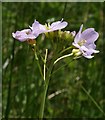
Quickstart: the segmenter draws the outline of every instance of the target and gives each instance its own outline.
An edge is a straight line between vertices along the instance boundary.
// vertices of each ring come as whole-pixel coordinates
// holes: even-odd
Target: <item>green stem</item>
[[[59,57],[61,58],[56,59],[54,63],[55,64],[62,59],[66,58],[73,55],[73,53],[71,53],[66,55]]]
[[[34,51],[36,61],[41,75],[44,81],[44,78],[41,68],[38,57],[36,52],[36,48]]]
[[[45,104],[45,101],[48,87],[48,83],[46,84],[44,84],[44,90],[43,91],[41,100],[42,100],[39,114],[39,118],[43,119],[44,111],[45,106],[44,108]],[[46,78],[46,65],[48,52],[48,49],[46,49],[45,57],[44,62],[44,74],[43,72],[44,76],[43,74],[44,80],[45,82]],[[48,81],[49,83],[49,80]]]
[[[38,46],[36,46],[36,49],[38,54],[41,58],[41,59],[44,63],[44,59],[41,54],[38,48]]]
[[[103,114],[105,117],[105,114],[103,110],[102,109],[93,98],[82,85],[81,87],[83,90],[88,96],[96,106]]]
[[[61,54],[71,49],[73,47],[71,46],[69,47],[68,47],[60,52],[60,54]]]
[[[39,118],[42,119],[43,119],[44,113],[45,104],[46,96],[48,88],[49,82],[51,78],[52,72],[54,68],[54,65],[59,61],[62,59],[73,55],[72,53],[67,55],[65,55],[57,59],[55,59],[59,56],[57,55],[55,56],[52,61],[50,65],[51,65],[48,70],[47,75],[46,77],[45,70],[46,66],[47,52],[47,48],[46,50],[45,60],[44,65],[45,63],[44,72],[44,81],[45,79],[44,89],[42,95],[41,102],[42,100],[40,109],[39,114]]]
[[[46,72],[46,63],[48,51],[48,49],[46,49],[46,52],[44,62],[44,80],[45,82]]]
[[[51,75],[54,67],[54,63],[53,65],[52,63],[48,71],[47,77],[45,79],[44,89],[42,95],[41,102],[42,100],[41,105],[39,114],[39,118],[43,119],[44,113],[45,104],[46,96],[48,88],[49,82],[51,78]]]
[[[48,84],[44,86],[44,89],[42,95],[41,102],[42,100],[41,105],[39,114],[39,118],[43,119],[44,111],[45,101],[47,92],[48,86]]]
[[[48,85],[49,84],[45,84],[44,86],[44,90],[42,94],[42,101],[39,115],[40,118],[43,119],[44,111],[45,102],[46,96]],[[46,49],[46,52],[44,62],[44,82],[46,78],[46,63],[47,59],[48,49]]]

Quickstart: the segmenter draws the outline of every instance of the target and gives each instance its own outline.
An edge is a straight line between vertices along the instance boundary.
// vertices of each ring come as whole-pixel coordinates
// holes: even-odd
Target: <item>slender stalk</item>
[[[44,63],[44,59],[41,54],[38,48],[38,46],[36,46],[36,49],[38,54],[41,58],[41,59]]]
[[[58,71],[64,67],[68,65],[75,60],[73,58],[71,61],[63,65],[57,69],[52,73],[52,75],[56,73]]]
[[[45,102],[48,88],[49,82],[51,78],[52,72],[54,68],[54,66],[56,63],[62,59],[73,55],[71,52],[71,54],[65,55],[57,59],[55,59],[59,56],[57,55],[53,58],[47,73],[47,75],[46,77],[45,71],[46,65],[47,53],[48,53],[46,49],[45,61],[44,65],[45,63],[44,72],[44,81],[45,79],[44,90],[43,91],[41,100],[42,100],[40,109],[39,114],[39,118],[42,119],[43,119],[44,114]]]
[[[81,87],[83,90],[88,96],[96,106],[103,114],[105,117],[105,113],[102,109],[93,98],[82,85]]]
[[[44,78],[41,68],[37,54],[36,49],[35,47],[34,52],[35,57],[39,70],[41,75],[43,79],[44,79]]]
[[[60,54],[64,53],[66,51],[71,49],[73,47],[71,46],[69,47],[68,47],[60,52]]]
[[[66,55],[65,55],[55,60],[54,64],[55,64],[62,59],[66,58],[73,55],[73,53],[71,53]]]
[[[52,59],[52,63],[51,63],[47,73],[47,76],[45,76],[45,80],[44,89],[43,91],[41,100],[42,100],[39,114],[39,118],[43,119],[41,118],[43,118],[45,105],[46,96],[48,88],[49,82],[51,78],[53,69],[54,69],[54,65],[59,61],[62,59],[73,55],[72,52],[71,54],[65,55],[57,59],[55,59],[59,56],[57,55]],[[46,55],[44,56],[47,56],[47,49],[46,51]]]
[[[48,49],[46,49],[46,52],[44,62],[44,80],[45,82],[46,72],[46,63],[48,51]]]
[[[40,109],[39,116],[40,119],[43,119],[44,112],[45,102],[47,92],[48,84],[44,86],[44,90],[43,91],[41,100],[42,100]]]
[[[51,76],[54,66],[54,64],[50,64],[52,65],[50,66],[46,77],[45,78],[44,90],[43,91],[41,100],[42,100],[39,114],[39,118],[42,119],[43,119],[44,113],[45,104],[46,96],[48,88],[49,82],[51,78]]]

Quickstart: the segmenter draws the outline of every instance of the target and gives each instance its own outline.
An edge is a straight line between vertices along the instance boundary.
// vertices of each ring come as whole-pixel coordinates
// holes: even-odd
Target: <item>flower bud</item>
[[[80,56],[82,54],[80,50],[78,49],[73,49],[72,52],[74,55],[75,56]]]

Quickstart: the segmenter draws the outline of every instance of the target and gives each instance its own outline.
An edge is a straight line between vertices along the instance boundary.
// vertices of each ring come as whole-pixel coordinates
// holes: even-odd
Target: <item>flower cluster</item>
[[[81,25],[79,32],[78,31],[77,35],[75,31],[72,32],[68,31],[60,31],[61,29],[65,28],[68,24],[67,22],[62,20],[60,21],[54,22],[50,25],[51,24],[46,25],[48,24],[43,25],[39,23],[39,22],[35,20],[33,24],[31,24],[33,25],[28,27],[31,29],[26,29],[19,31],[14,32],[16,33],[12,33],[12,36],[16,39],[22,42],[27,41],[35,41],[35,40],[40,34],[45,33],[46,35],[46,33],[55,31],[59,30],[61,34],[65,33],[69,35],[70,35],[71,33],[74,38],[74,40],[72,44],[75,48],[72,51],[73,55],[75,56],[79,56],[81,55],[89,59],[93,57],[93,53],[97,53],[100,51],[96,50],[95,51],[96,46],[94,42],[98,39],[99,35],[98,32],[95,31],[94,28],[89,28],[85,30],[82,32],[83,25]]]
[[[100,51],[96,50],[95,51],[96,46],[94,42],[98,39],[99,35],[94,29],[95,28],[89,28],[84,31],[81,33],[83,26],[82,24],[80,28],[80,29],[76,36],[75,35],[74,42],[72,44],[77,48],[79,49],[73,49],[73,52],[77,54],[78,55],[82,54],[83,56],[89,59],[89,58],[93,58],[95,56],[92,56],[93,53],[97,53]]]
[[[48,23],[48,27],[47,24],[45,25],[40,24],[39,22],[35,20],[33,24],[32,23],[32,27],[29,28],[31,29],[26,29],[19,31],[15,32],[17,33],[12,33],[12,36],[16,39],[17,39],[22,42],[32,39],[33,39],[37,38],[40,34],[54,31],[59,30],[64,28],[69,24],[67,22],[63,21],[63,19],[60,21],[55,22],[50,25]]]

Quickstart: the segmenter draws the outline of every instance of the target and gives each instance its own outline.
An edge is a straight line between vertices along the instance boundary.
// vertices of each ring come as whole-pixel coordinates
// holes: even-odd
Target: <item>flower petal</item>
[[[94,42],[96,41],[99,35],[94,29],[95,28],[89,28],[85,30],[85,31],[81,33],[83,25],[81,25],[80,29],[75,38],[73,43],[72,43],[75,47],[79,48],[79,49],[82,53],[83,56],[89,59],[93,58],[94,56],[91,55],[94,53],[99,53],[99,51],[94,49],[96,48],[96,46]]]
[[[21,32],[26,33],[30,33],[32,31],[29,29],[23,29],[25,30],[21,30]],[[20,32],[20,31],[19,30],[19,32]]]
[[[56,21],[58,22],[53,22],[50,27],[52,28],[60,24],[62,22],[60,21]]]
[[[58,21],[51,24],[50,28],[51,29],[47,31],[52,31],[59,30],[65,28],[68,24],[68,23],[64,21],[63,23],[62,20],[60,21]]]
[[[15,32],[17,33],[12,33],[12,36],[16,39],[20,41],[24,41],[28,38],[27,37],[26,33],[19,31]]]
[[[84,46],[80,46],[82,47],[80,48],[84,55],[85,52],[86,55],[90,55],[94,53],[94,49],[91,48],[89,49]]]
[[[79,47],[84,51],[89,51],[87,50],[89,49],[84,46]]]
[[[72,45],[78,48],[80,48],[80,47],[77,43],[73,42]]]
[[[38,22],[38,21],[35,20],[34,23],[33,23],[31,28],[34,35],[37,36],[40,34],[45,32],[46,31],[46,27]]]
[[[83,24],[82,24],[79,31],[75,37],[74,40],[75,43],[78,43],[81,39],[81,34],[83,26]]]
[[[33,35],[30,29],[23,29],[25,30],[17,31],[15,32],[17,33],[12,33],[12,36],[16,39],[22,42],[23,42],[29,39],[35,39],[36,37],[37,36]]]
[[[97,46],[93,43],[92,43],[88,44],[90,43],[85,43],[84,46],[85,46],[89,49],[90,48],[95,49],[96,47]]]
[[[92,43],[96,41],[98,39],[99,35],[95,30],[94,32],[94,28],[90,28],[86,29],[83,33],[82,31],[81,38],[82,39],[87,41],[87,43]]]
[[[94,53],[99,53],[99,51],[98,50],[90,49],[88,50],[90,50]]]
[[[94,56],[89,55],[85,55],[83,54],[84,57],[90,59],[94,57]]]

